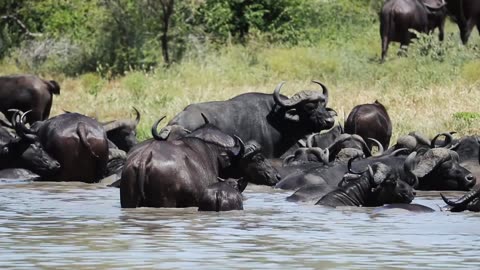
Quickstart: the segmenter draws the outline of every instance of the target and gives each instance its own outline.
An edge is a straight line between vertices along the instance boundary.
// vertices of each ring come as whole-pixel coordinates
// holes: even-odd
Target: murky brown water
[[[197,212],[195,208],[183,209],[161,209],[145,208],[124,210],[119,207],[119,189],[107,188],[104,184],[58,183],[0,183],[0,269],[11,268],[36,268],[103,269],[107,268],[202,269],[320,269],[329,268],[352,269],[480,269],[480,213],[452,213],[440,212],[416,214],[393,211],[374,214],[372,209],[356,208],[335,209],[291,203],[284,201],[290,192],[277,191],[261,187],[248,187],[245,193],[247,199],[244,204],[245,211],[214,213]],[[414,201],[437,209],[437,204],[442,205],[437,192],[425,193]]]

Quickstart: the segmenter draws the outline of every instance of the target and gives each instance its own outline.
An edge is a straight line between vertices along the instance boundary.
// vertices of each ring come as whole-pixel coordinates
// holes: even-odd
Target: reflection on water
[[[415,214],[398,211],[386,211],[373,214],[372,209],[358,208],[334,209],[286,202],[285,198],[291,193],[260,187],[248,187],[245,193],[247,199],[244,203],[245,211],[224,212],[220,213],[198,212],[194,208],[182,209],[164,209],[144,208],[123,210],[119,204],[119,189],[107,188],[104,184],[60,183],[0,183],[0,268],[63,268],[86,269],[117,268],[158,268],[170,269],[174,268],[219,269],[224,268],[261,269],[313,269],[330,268],[353,269],[478,269],[480,265],[480,244],[479,240],[480,213],[452,213],[440,212]],[[443,205],[437,192],[423,192],[414,202],[438,209],[438,205]],[[446,193],[456,197],[459,193]]]

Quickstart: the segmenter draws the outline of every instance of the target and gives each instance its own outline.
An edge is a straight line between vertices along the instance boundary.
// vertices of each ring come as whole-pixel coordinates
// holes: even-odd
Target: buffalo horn
[[[461,197],[461,198],[454,202],[445,197],[443,194],[440,194],[445,203],[451,206],[457,207],[460,206],[465,206],[474,199],[480,195],[480,187],[477,187],[477,188],[470,191]]]
[[[295,155],[288,155],[290,156],[285,157],[282,164],[282,167],[288,166],[290,164],[291,160],[295,158]]]
[[[328,88],[322,83],[316,80],[312,80],[312,84],[313,83],[317,84],[321,86],[323,95],[325,99],[325,104],[328,104],[328,96],[329,98]]]
[[[236,138],[239,144],[239,151],[237,155],[239,155],[243,157],[246,157],[244,156],[245,150],[245,145],[242,139],[236,135],[234,135],[234,138]]]
[[[112,121],[107,123],[103,125],[105,131],[108,132],[116,129],[120,127],[127,126],[134,128],[139,124],[141,116],[139,111],[134,107],[132,108],[135,110],[136,116],[135,120],[122,120]]]
[[[436,142],[439,137],[444,136],[445,136],[445,140],[443,145],[439,146],[440,147],[446,148],[450,148],[453,140],[453,138],[452,134],[454,134],[457,132],[449,132],[451,133],[446,132],[444,133],[440,133],[438,134],[432,139],[430,147],[432,148],[436,148],[437,146]]]
[[[202,119],[203,117],[204,123],[205,125],[210,123],[210,122],[205,114],[201,113]]]
[[[353,138],[361,143],[362,147],[362,151],[363,151],[366,157],[372,156],[371,150],[370,149],[362,137],[356,134],[353,134],[352,137]]]
[[[377,145],[378,149],[378,152],[376,156],[379,156],[383,154],[384,150],[383,145],[377,140],[373,138],[366,138],[369,140],[373,142]]]
[[[349,159],[349,160],[347,164],[348,170],[350,173],[360,175],[368,171],[369,170],[368,168],[365,170],[360,172],[356,172],[352,170],[351,165],[352,167],[352,162],[356,159],[360,157],[361,156],[357,155],[354,157]]]
[[[273,94],[275,103],[280,106],[283,107],[290,107],[290,105],[284,102],[280,96],[280,91],[282,87],[285,83],[285,81],[283,81],[279,83],[275,89]]]
[[[408,177],[409,176],[412,177],[414,180],[412,187],[417,187],[419,182],[418,178],[413,172],[415,164],[415,158],[417,154],[418,153],[414,151],[408,155],[404,163],[404,171]]]
[[[315,133],[310,135],[309,135],[307,139],[307,142],[306,147],[308,148],[312,148],[313,146],[313,139],[316,134]]]
[[[151,129],[151,132],[154,139],[157,140],[163,141],[164,139],[159,135],[157,130],[158,128],[159,123],[165,118],[167,117],[165,116],[162,117],[154,123]]]
[[[30,110],[21,115],[20,117],[17,117],[20,112],[20,111],[15,112],[14,114],[15,124],[14,123],[15,130],[20,137],[33,141],[36,141],[38,138],[34,131],[25,126],[25,118],[28,113],[32,111]]]

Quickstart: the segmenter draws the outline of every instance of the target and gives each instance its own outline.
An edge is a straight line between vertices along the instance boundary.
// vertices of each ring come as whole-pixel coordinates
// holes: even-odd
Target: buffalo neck
[[[316,203],[320,205],[325,205],[334,207],[339,206],[370,206],[369,198],[373,195],[370,182],[368,178],[362,177],[359,180],[352,181],[337,189],[327,194]]]

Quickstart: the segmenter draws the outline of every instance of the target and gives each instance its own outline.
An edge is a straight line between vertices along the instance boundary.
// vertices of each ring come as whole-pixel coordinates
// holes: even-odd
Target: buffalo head
[[[333,128],[334,123],[334,119],[333,117],[335,114],[333,110],[326,108],[328,101],[328,90],[325,85],[317,81],[313,81],[313,83],[320,85],[322,89],[322,92],[316,91],[302,91],[296,94],[289,99],[285,99],[280,96],[280,90],[284,83],[282,81],[276,88],[273,94],[274,100],[277,105],[285,110],[285,117],[286,119],[295,123],[299,123],[308,128],[310,132],[317,132],[321,130]]]
[[[240,169],[243,173],[244,177],[247,181],[255,184],[273,186],[280,180],[280,176],[278,172],[272,165],[269,159],[266,158],[261,152],[261,146],[257,142],[253,141],[248,141],[244,148],[243,154],[239,161],[239,165]],[[241,140],[238,141],[242,144]]]
[[[381,162],[377,162],[367,166],[366,170],[362,172],[354,172],[351,168],[351,163],[355,158],[349,160],[348,165],[348,171],[350,172],[345,175],[342,181],[339,185],[343,185],[347,182],[354,180],[355,182],[359,177],[367,178],[373,195],[370,199],[372,205],[379,205],[395,203],[409,203],[414,199],[415,193],[412,185],[402,180],[399,173],[391,167]],[[405,164],[404,170],[409,171],[411,164]],[[417,153],[411,154],[410,159],[413,159],[416,154]]]
[[[136,118],[133,120],[119,120],[113,121],[103,124],[103,126],[107,134],[108,139],[113,142],[116,146],[122,150],[127,152],[137,143],[136,132],[136,128],[139,123],[140,119],[140,113],[135,107],[134,109],[136,113]]]
[[[434,190],[469,190],[476,184],[476,179],[471,172],[466,169],[459,164],[459,158],[457,152],[444,148],[434,148],[436,149],[431,149],[417,159],[418,164],[417,165],[413,172],[420,180],[419,189]]]

